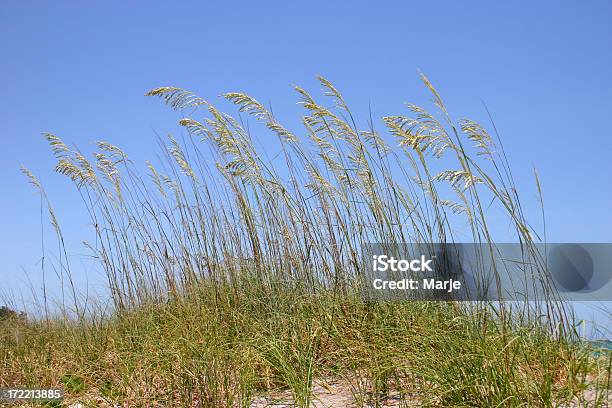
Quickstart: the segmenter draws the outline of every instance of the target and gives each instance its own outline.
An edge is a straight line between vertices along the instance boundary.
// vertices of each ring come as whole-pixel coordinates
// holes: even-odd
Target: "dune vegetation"
[[[276,397],[303,407],[321,403],[319,388],[339,384],[354,406],[608,406],[611,354],[595,354],[576,334],[570,310],[551,293],[522,305],[494,302],[387,302],[364,299],[359,286],[361,245],[373,242],[495,243],[490,213],[510,225],[516,240],[529,249],[546,238],[527,221],[500,137],[472,120],[452,120],[438,92],[424,75],[421,79],[433,96],[433,112],[411,104],[404,115],[357,119],[338,90],[322,77],[322,98],[295,87],[303,110],[302,128],[290,131],[259,101],[243,93],[228,93],[222,96],[235,105],[236,115],[223,114],[215,105],[183,89],[164,87],[147,92],[186,117],[180,121],[188,137],[163,140],[168,146],[160,161],[136,164],[118,146],[99,141],[93,157],[70,147],[54,134],[44,134],[57,161],[55,171],[72,179],[90,216],[95,240],[86,244],[106,278],[113,311],[105,312],[85,300],[75,286],[61,226],[39,180],[24,167],[23,172],[43,196],[59,245],[59,274],[63,282],[62,313],[43,314],[40,319],[5,318],[0,323],[0,386],[61,386],[67,391],[66,405],[77,401],[90,406],[264,406]],[[260,148],[263,137],[267,146],[276,138],[274,157]],[[535,175],[535,189],[542,194]]]

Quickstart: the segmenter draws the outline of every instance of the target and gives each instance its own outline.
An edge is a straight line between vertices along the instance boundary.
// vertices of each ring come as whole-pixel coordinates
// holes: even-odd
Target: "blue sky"
[[[544,188],[549,240],[559,242],[612,242],[611,187],[612,128],[608,120],[612,111],[612,3],[605,1],[574,2],[544,1],[526,3],[471,1],[326,2],[60,2],[5,1],[0,3],[0,74],[2,78],[0,112],[3,155],[0,166],[4,194],[0,204],[0,276],[7,292],[18,288],[26,270],[35,281],[40,250],[39,200],[18,170],[23,163],[42,179],[63,223],[75,258],[86,252],[79,243],[87,237],[87,222],[77,195],[66,180],[52,172],[53,160],[39,133],[49,131],[87,150],[100,138],[121,145],[136,161],[151,158],[156,151],[155,135],[176,131],[177,115],[143,93],[162,84],[187,88],[210,100],[225,91],[244,91],[271,105],[281,120],[298,115],[291,83],[317,90],[315,76],[320,73],[330,79],[358,112],[366,112],[370,104],[375,116],[402,113],[405,101],[426,104],[430,98],[418,80],[418,69],[425,73],[438,88],[454,116],[487,121],[482,101],[490,108],[527,202],[536,202],[531,167],[538,167]]]

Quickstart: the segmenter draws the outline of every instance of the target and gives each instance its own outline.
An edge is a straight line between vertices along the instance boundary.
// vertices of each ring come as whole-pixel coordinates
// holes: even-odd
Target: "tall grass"
[[[395,149],[377,131],[372,122],[366,130],[361,130],[341,95],[324,77],[319,79],[333,107],[327,108],[303,89],[295,87],[306,113],[302,120],[305,134],[299,137],[279,123],[264,106],[248,95],[228,92],[224,97],[238,106],[239,110],[253,116],[279,139],[279,160],[265,161],[254,146],[252,134],[238,120],[222,112],[208,102],[182,89],[167,87],[152,90],[147,95],[160,98],[177,111],[191,110],[191,116],[180,121],[192,137],[185,146],[169,135],[167,154],[160,170],[147,162],[150,180],[146,181],[121,149],[106,142],[98,142],[99,151],[91,161],[78,151],[69,149],[58,136],[45,135],[57,159],[56,171],[71,178],[81,194],[95,228],[96,242],[89,246],[103,265],[117,308],[126,308],[151,299],[176,297],[207,280],[235,282],[246,270],[256,273],[263,284],[279,281],[299,282],[313,289],[322,285],[343,293],[362,271],[359,257],[362,244],[373,242],[455,243],[456,223],[465,222],[469,242],[495,244],[485,215],[495,206],[504,211],[517,239],[530,251],[535,235],[525,218],[506,156],[483,127],[467,119],[454,124],[441,99],[426,77],[421,77],[433,96],[439,118],[418,106],[408,105],[413,117],[391,115],[382,119],[400,149]],[[212,160],[202,152],[198,142],[207,143],[215,152]],[[24,170],[39,189],[41,185],[30,173]],[[52,220],[61,238],[61,231],[53,213]],[[205,117],[193,119],[204,110]]]
[[[435,113],[414,105],[408,105],[409,114],[382,117],[385,135],[371,118],[362,129],[341,94],[327,79],[320,77],[324,101],[318,101],[300,86],[295,88],[304,111],[299,132],[284,127],[267,108],[249,95],[233,92],[222,95],[242,113],[238,118],[228,115],[209,102],[177,87],[160,87],[147,93],[187,116],[179,122],[190,135],[182,144],[170,135],[162,162],[148,164],[145,176],[122,149],[106,142],[97,142],[98,151],[90,159],[52,134],[44,134],[57,160],[56,171],[70,178],[80,193],[94,229],[95,241],[87,244],[104,271],[114,306],[113,317],[95,318],[75,292],[67,255],[60,258],[60,270],[71,288],[77,322],[36,323],[16,330],[27,333],[28,341],[6,337],[4,371],[17,383],[59,382],[58,372],[73,371],[98,392],[107,384],[113,398],[147,406],[160,399],[164,404],[247,405],[257,391],[279,387],[289,389],[297,405],[308,406],[313,400],[312,387],[318,378],[344,378],[354,391],[356,400],[377,405],[394,389],[403,400],[415,394],[423,404],[472,406],[543,405],[574,398],[591,382],[599,389],[600,362],[577,346],[566,311],[552,289],[520,309],[507,304],[407,303],[371,303],[358,296],[362,245],[373,242],[455,243],[458,225],[465,225],[471,242],[481,243],[493,253],[495,242],[486,214],[503,214],[546,284],[549,275],[534,249],[539,237],[527,222],[509,164],[499,138],[472,120],[454,121],[428,78],[421,77],[433,97]],[[278,138],[278,156],[267,161],[255,142],[259,134]],[[51,346],[73,351],[72,358],[50,350],[44,353],[60,370],[44,369],[32,351]],[[50,215],[64,255],[62,230],[49,204]],[[29,180],[46,196],[40,182],[25,168]],[[242,114],[252,116],[260,127],[248,127]]]

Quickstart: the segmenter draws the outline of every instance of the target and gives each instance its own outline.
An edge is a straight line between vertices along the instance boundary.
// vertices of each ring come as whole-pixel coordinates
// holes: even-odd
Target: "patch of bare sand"
[[[372,407],[377,406],[383,408],[405,407],[420,406],[417,397],[403,396],[396,392],[391,391],[385,396],[376,398],[378,404],[374,403],[375,396],[360,393],[355,391],[355,386],[344,380],[322,380],[314,383],[312,390],[312,401],[310,405],[311,408]],[[253,399],[250,408],[294,408],[296,405],[289,391],[273,393]]]

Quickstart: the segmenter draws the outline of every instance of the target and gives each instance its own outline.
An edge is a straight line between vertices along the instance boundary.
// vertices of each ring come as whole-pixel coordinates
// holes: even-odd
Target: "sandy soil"
[[[353,386],[346,381],[340,380],[323,380],[315,383],[313,387],[313,399],[311,405],[314,408],[330,408],[345,407],[349,408],[358,407],[374,407],[375,403],[366,401],[357,401],[353,391]],[[282,408],[296,407],[289,391],[282,393],[272,394],[254,399],[250,406],[252,408],[263,408],[267,407]],[[391,392],[390,395],[378,400],[378,407],[385,408],[400,407],[400,396],[396,393]],[[420,406],[416,397],[414,398],[413,402],[407,401],[405,397],[401,404],[402,407]]]

